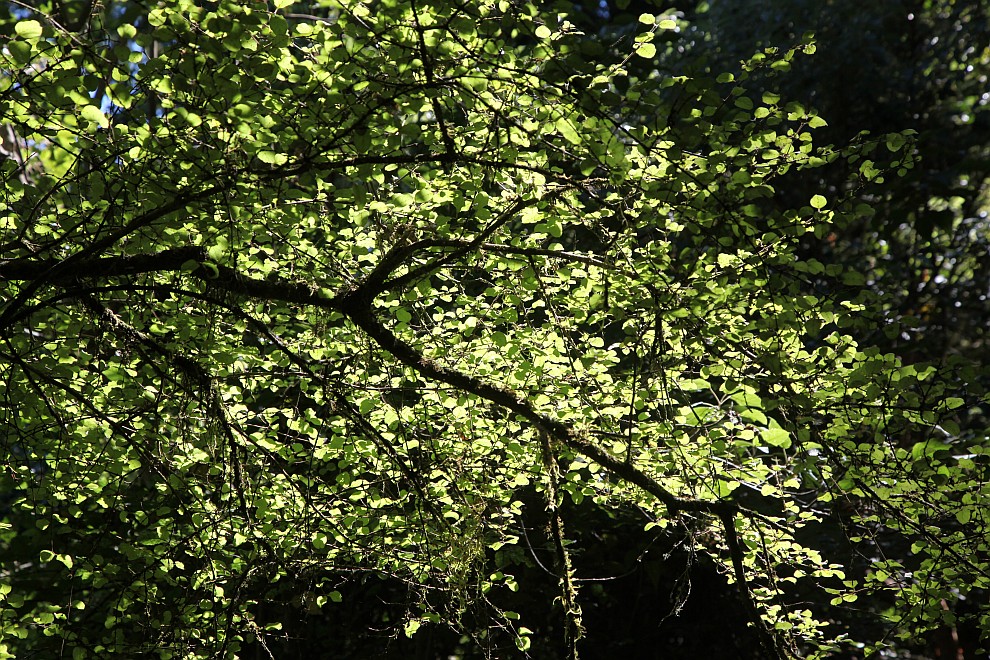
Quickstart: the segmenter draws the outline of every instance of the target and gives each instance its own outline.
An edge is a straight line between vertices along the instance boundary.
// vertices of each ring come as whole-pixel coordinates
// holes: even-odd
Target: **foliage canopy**
[[[87,16],[16,9],[5,27],[0,103],[5,132],[0,227],[0,387],[4,460],[0,652],[232,657],[252,648],[275,649],[293,618],[346,607],[356,579],[387,578],[405,588],[402,618],[381,624],[410,637],[439,626],[457,630],[465,653],[498,654],[553,644],[577,657],[585,595],[565,512],[585,501],[613,516],[635,511],[651,537],[678,540],[719,569],[758,633],[763,657],[824,657],[850,647],[873,649],[951,621],[958,597],[989,587],[987,437],[959,426],[960,414],[988,403],[981,391],[960,392],[954,383],[976,380],[976,366],[960,363],[917,364],[876,348],[878,332],[898,337],[908,321],[890,316],[860,271],[803,257],[801,248],[871,213],[853,197],[825,189],[789,208],[779,201],[790,180],[816,167],[838,167],[860,183],[913,168],[910,134],[862,137],[848,147],[814,147],[812,135],[826,120],[777,94],[747,92],[750,76],[768,77],[815,49],[811,42],[751,59],[737,72],[710,76],[663,71],[660,62],[680,27],[675,16],[643,14],[621,41],[602,43],[560,15],[523,2],[374,1],[318,4],[180,1],[153,6],[109,3]],[[553,640],[506,604],[528,585],[515,576],[537,558],[524,520],[532,508],[546,508],[545,555],[560,587],[544,601],[564,622]],[[858,600],[886,629],[871,639],[854,635]]]

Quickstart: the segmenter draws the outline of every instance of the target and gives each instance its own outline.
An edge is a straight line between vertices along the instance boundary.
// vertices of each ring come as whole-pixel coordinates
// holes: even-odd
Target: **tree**
[[[498,655],[540,647],[577,658],[589,594],[575,568],[590,539],[577,516],[603,516],[625,530],[632,514],[659,547],[683,546],[722,579],[759,643],[758,657],[827,656],[856,645],[872,649],[955,616],[944,605],[987,583],[986,438],[958,428],[960,411],[987,403],[982,394],[954,390],[977,366],[912,364],[867,345],[878,298],[856,271],[800,257],[800,246],[865,211],[834,193],[781,209],[776,190],[793,172],[856,159],[873,149],[875,168],[910,168],[902,135],[885,136],[841,149],[815,149],[810,135],[826,121],[798,104],[745,92],[748,79],[810,52],[808,43],[719,76],[658,74],[664,36],[680,28],[671,16],[644,14],[617,49],[605,49],[566,18],[524,3],[352,2],[305,7],[276,3],[170,3],[121,23],[133,4],[98,7],[73,25],[41,10],[12,12],[0,97],[7,124],[0,341],[5,448],[3,629],[5,654],[232,656],[253,650],[276,657],[303,611],[342,618],[360,588],[386,599],[370,626],[423,643],[418,652]],[[853,639],[849,606],[865,594],[882,633]],[[555,627],[509,608],[522,594],[559,614]],[[555,577],[552,597],[515,578],[536,562]]]

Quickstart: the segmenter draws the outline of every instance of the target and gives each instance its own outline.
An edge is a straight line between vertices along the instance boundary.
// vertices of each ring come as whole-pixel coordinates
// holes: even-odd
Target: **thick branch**
[[[128,256],[107,257],[78,260],[70,264],[50,259],[24,259],[5,261],[0,260],[0,281],[36,280],[42,276],[50,283],[63,283],[84,280],[97,280],[159,272],[179,272],[185,267],[189,276],[208,282],[211,286],[246,297],[294,303],[328,309],[336,308],[333,300],[310,287],[277,278],[259,279],[244,275],[232,268],[211,263],[204,248],[197,246],[191,246],[166,250],[157,253]],[[199,264],[189,270],[190,261]]]
[[[632,465],[613,456],[567,424],[536,410],[515,392],[446,367],[428,359],[385,327],[374,315],[367,291],[360,287],[331,298],[308,286],[275,278],[262,280],[246,276],[229,267],[203,264],[207,262],[205,250],[199,246],[166,250],[157,254],[101,258],[79,261],[69,267],[58,269],[58,280],[123,276],[154,272],[178,271],[191,260],[201,264],[187,274],[234,294],[254,298],[294,303],[339,311],[350,319],[393,356],[425,376],[471,393],[518,414],[555,441],[594,461],[625,481],[635,485],[654,496],[672,512],[687,511],[705,512],[718,515],[734,514],[740,510],[733,502],[679,498]],[[35,279],[39,273],[50,273],[55,265],[51,260],[17,260],[0,263],[0,280]]]
[[[625,481],[636,485],[657,498],[672,512],[685,511],[709,512],[714,514],[735,513],[738,509],[734,503],[723,501],[710,501],[679,498],[643,472],[603,450],[567,424],[535,410],[515,392],[481,380],[439,364],[425,357],[382,325],[374,316],[370,308],[362,309],[355,305],[337,307],[382,347],[402,362],[412,367],[425,377],[451,385],[465,392],[469,392],[518,414],[554,440],[591,459]]]
[[[209,263],[202,247],[187,247],[168,250],[156,254],[79,260],[69,266],[59,267],[50,260],[14,260],[0,263],[0,280],[36,280],[47,273],[51,281],[101,278],[180,270],[191,261],[199,263],[187,275],[209,282],[211,286],[250,298],[282,301],[338,311],[360,328],[381,347],[428,379],[445,383],[507,409],[525,419],[548,438],[594,461],[623,481],[637,486],[663,503],[671,514],[682,512],[700,512],[717,516],[723,524],[737,582],[751,605],[743,563],[743,553],[732,523],[738,513],[748,513],[731,501],[713,501],[678,497],[631,464],[613,456],[568,424],[536,410],[516,392],[482,380],[432,361],[393,333],[377,319],[371,304],[374,296],[365,283],[331,298],[309,286],[278,279],[259,280],[242,274],[234,269]],[[772,635],[761,626],[764,643],[781,658]],[[381,287],[385,268],[373,282]],[[398,249],[404,255],[410,246]],[[452,255],[440,259],[446,262]]]
[[[17,295],[3,305],[0,315],[0,332],[9,328],[20,309],[31,296],[48,283],[63,279],[66,273],[79,270],[80,265],[95,258],[125,237],[182,208],[188,204],[211,196],[224,188],[223,184],[217,183],[202,190],[178,195],[170,202],[138,215],[125,226],[110,233],[66,258],[44,262],[49,264],[48,269],[31,279]]]
[[[201,247],[190,246],[166,250],[158,253],[96,258],[78,261],[59,267],[67,260],[43,259],[31,259],[0,260],[0,280],[14,281],[33,280],[52,272],[48,279],[49,284],[86,278],[101,278],[177,270],[188,261],[202,262],[205,258],[205,252]]]

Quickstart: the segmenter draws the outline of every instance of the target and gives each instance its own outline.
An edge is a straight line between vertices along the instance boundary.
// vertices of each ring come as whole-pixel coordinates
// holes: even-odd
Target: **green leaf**
[[[257,156],[260,161],[266,164],[276,166],[285,164],[289,157],[285,154],[266,149],[258,152]]]
[[[107,128],[109,123],[106,117],[99,107],[92,105],[87,105],[82,108],[80,115],[85,119],[97,124],[102,128]]]
[[[15,22],[14,27],[15,33],[19,36],[30,41],[35,41],[42,37],[43,33],[43,28],[40,22],[32,19],[33,20],[20,20]]]
[[[12,40],[7,43],[6,47],[17,65],[26,65],[31,61],[32,45],[24,41]]]
[[[897,133],[891,133],[886,136],[885,143],[886,146],[889,151],[894,152],[901,150],[907,141],[904,135]]]
[[[812,197],[810,201],[810,205],[814,208],[819,210],[825,207],[827,203],[827,199],[823,196],[819,194],[817,194]]]
[[[762,440],[771,446],[783,448],[787,448],[791,446],[791,439],[790,435],[786,430],[780,429],[765,429],[760,431],[760,436]]]
[[[209,258],[215,262],[222,261],[229,250],[229,242],[224,236],[218,236],[215,243],[207,249],[207,254]]]
[[[861,273],[854,271],[847,271],[842,274],[842,280],[843,284],[851,286],[863,286],[866,282],[866,277]]]
[[[655,57],[657,50],[655,45],[649,42],[645,42],[639,44],[636,48],[635,53],[639,56],[648,59]]]
[[[566,117],[561,117],[556,121],[555,125],[560,134],[569,142],[573,144],[583,144],[583,139],[572,122]]]
[[[916,460],[933,456],[938,453],[948,451],[952,449],[951,445],[941,441],[932,439],[924,442],[915,443],[912,448],[912,457]]]

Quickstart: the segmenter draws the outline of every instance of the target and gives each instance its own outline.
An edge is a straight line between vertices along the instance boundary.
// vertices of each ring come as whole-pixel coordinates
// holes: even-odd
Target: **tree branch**
[[[275,278],[260,280],[242,274],[234,269],[209,263],[204,249],[198,246],[167,250],[156,254],[83,260],[57,271],[57,280],[83,278],[127,276],[151,272],[178,271],[191,260],[199,263],[187,274],[234,294],[248,297],[294,303],[337,311],[347,317],[381,347],[428,379],[445,383],[507,409],[525,419],[549,439],[597,463],[623,481],[636,486],[653,496],[665,506],[671,515],[686,512],[704,513],[718,517],[724,527],[736,580],[754,614],[758,615],[747,586],[742,550],[732,522],[737,514],[755,515],[729,500],[706,500],[678,497],[635,466],[610,454],[573,427],[535,409],[514,391],[479,379],[433,361],[394,334],[377,319],[372,306],[374,292],[367,289],[368,281],[331,298],[308,286]],[[32,279],[39,273],[52,273],[53,265],[50,260],[16,260],[0,263],[0,280]],[[775,657],[783,657],[772,633],[756,620],[767,652],[773,652]],[[465,250],[458,250],[438,261],[445,263]],[[481,236],[468,244],[472,248],[483,243]],[[399,250],[405,255],[412,246]],[[426,266],[440,267],[434,262]],[[380,275],[375,283],[381,286]]]
[[[55,281],[130,276],[144,273],[178,271],[191,260],[200,264],[187,274],[233,294],[253,298],[294,303],[337,311],[349,318],[381,347],[425,377],[442,382],[478,396],[518,414],[555,441],[596,462],[623,480],[639,487],[657,498],[672,513],[693,511],[718,515],[739,513],[739,507],[733,502],[679,498],[632,465],[609,454],[571,426],[538,411],[513,391],[446,367],[427,358],[384,326],[376,317],[370,304],[369,293],[362,287],[351,289],[332,298],[309,286],[276,278],[263,280],[244,275],[230,267],[209,264],[205,250],[200,247],[183,247],[148,255],[101,258],[79,261],[70,268],[60,268]],[[38,273],[52,272],[53,260],[17,260],[0,263],[0,280],[34,279]]]

